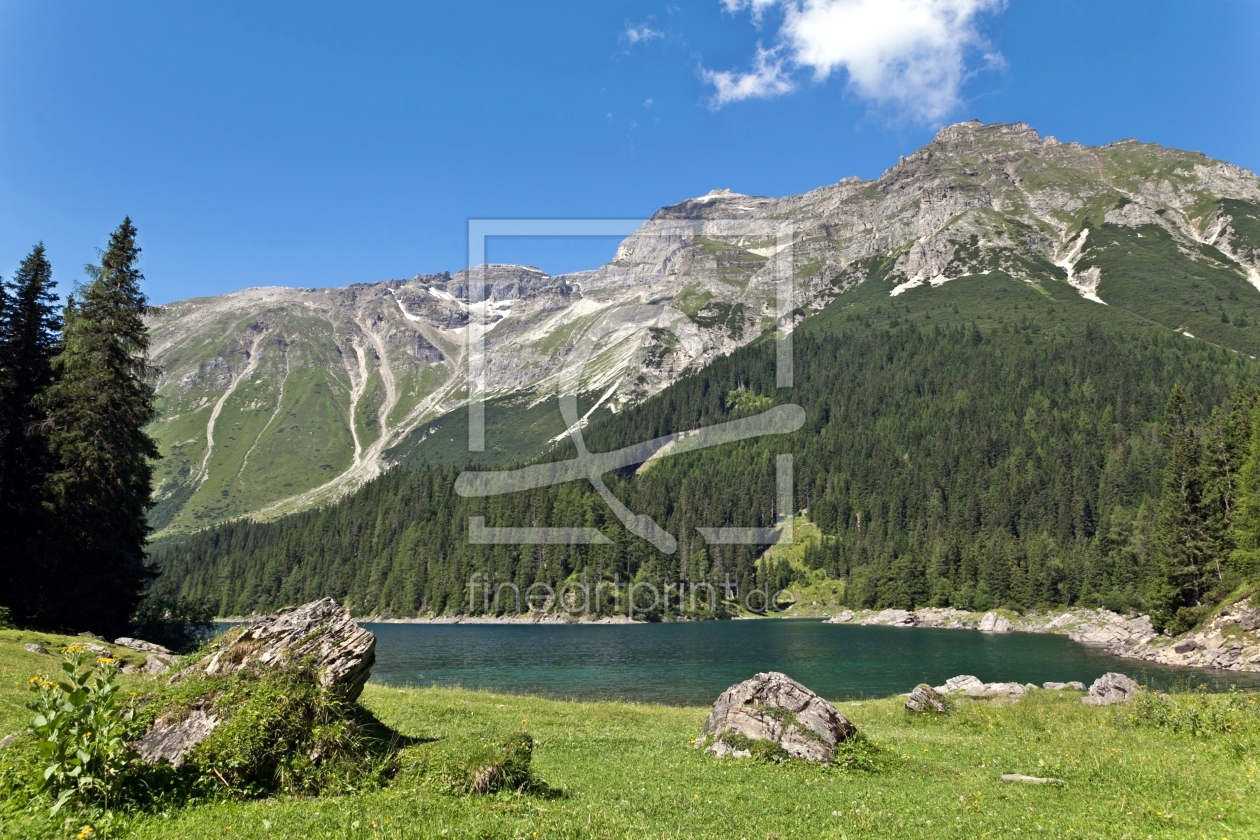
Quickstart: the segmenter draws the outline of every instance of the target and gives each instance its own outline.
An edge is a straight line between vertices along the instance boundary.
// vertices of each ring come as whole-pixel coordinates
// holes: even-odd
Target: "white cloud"
[[[767,50],[758,45],[753,71],[749,73],[739,73],[731,71],[712,71],[702,68],[701,74],[704,81],[715,86],[716,92],[712,101],[713,107],[720,107],[727,103],[755,98],[769,98],[787,93],[795,89],[795,83],[783,70],[783,60],[777,50]]]
[[[755,71],[749,74],[703,72],[705,79],[715,85],[714,106],[757,96],[774,96],[794,88],[784,66],[812,71],[817,82],[843,69],[851,90],[864,99],[892,107],[922,121],[937,121],[959,104],[959,91],[969,72],[966,60],[974,50],[981,50],[988,65],[1001,64],[1001,56],[986,50],[987,44],[976,25],[983,14],[1003,10],[1006,0],[720,0],[729,12],[750,10],[755,22],[771,7],[778,7],[783,15],[776,48],[768,52],[758,46]],[[764,76],[766,54],[782,55],[770,78],[775,84],[733,83]]]
[[[722,0],[722,4],[726,11],[733,14],[746,9],[750,9],[754,20],[760,21],[765,11],[778,3],[780,0]]]
[[[631,46],[642,42],[648,42],[657,38],[663,37],[663,32],[653,29],[647,23],[637,26],[628,24],[622,35],[622,36]]]

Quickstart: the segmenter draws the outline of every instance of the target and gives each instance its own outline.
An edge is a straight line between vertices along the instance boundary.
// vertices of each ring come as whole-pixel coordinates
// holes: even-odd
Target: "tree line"
[[[774,525],[776,454],[794,453],[796,505],[825,535],[806,552],[806,563],[846,582],[845,599],[853,607],[1027,608],[1072,605],[1151,610],[1168,627],[1182,627],[1250,575],[1260,554],[1260,502],[1260,442],[1254,440],[1256,364],[1239,354],[1151,327],[1085,323],[1050,332],[1024,316],[997,320],[988,326],[895,320],[879,326],[860,319],[797,329],[795,388],[777,391],[773,342],[757,341],[630,410],[590,425],[585,438],[592,451],[604,451],[739,416],[753,406],[794,401],[806,410],[806,426],[797,432],[670,458],[606,478],[610,488],[633,511],[651,516],[679,539],[679,551],[667,556],[624,530],[589,486],[574,484],[489,499],[463,499],[453,492],[456,468],[388,474],[337,504],[270,523],[230,522],[161,549],[157,561],[184,595],[210,598],[220,615],[242,615],[331,594],[362,615],[481,612],[485,605],[466,594],[473,574],[521,587],[595,581],[706,582],[740,592],[791,583],[791,568],[762,562],[755,547],[706,545],[696,527]],[[468,516],[484,516],[489,525],[599,527],[612,542],[604,546],[489,546],[468,544]],[[701,603],[701,614],[723,615],[724,603]],[[563,447],[548,457],[571,457]]]
[[[152,372],[147,360],[148,332],[143,317],[147,309],[135,227],[128,217],[112,234],[98,264],[86,266],[87,278],[60,304],[44,244],[35,246],[10,280],[0,285],[0,545],[4,546],[0,574],[0,603],[19,624],[57,630],[90,630],[112,636],[126,633],[153,573],[145,559],[152,464],[159,450],[144,428],[155,418]]]

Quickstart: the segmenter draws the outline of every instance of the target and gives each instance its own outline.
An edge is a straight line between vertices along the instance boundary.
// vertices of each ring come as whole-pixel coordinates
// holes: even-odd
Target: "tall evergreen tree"
[[[1202,603],[1205,569],[1214,554],[1205,501],[1203,449],[1190,419],[1185,396],[1179,383],[1174,386],[1166,408],[1164,432],[1166,463],[1155,538],[1158,567],[1158,575],[1152,600],[1160,623],[1178,632],[1198,622],[1196,610]]]
[[[54,381],[52,362],[62,324],[58,309],[50,265],[42,243],[36,245],[20,266],[13,280],[5,285],[0,312],[0,544],[8,545],[1,579],[7,584],[0,600],[22,619],[30,618],[41,576],[36,566],[37,543],[43,526],[43,487],[52,463],[43,426],[42,396]]]
[[[148,335],[143,318],[148,303],[139,286],[142,280],[135,228],[128,217],[113,234],[99,266],[86,267],[92,282],[67,304],[61,351],[53,363],[58,379],[48,393],[49,441],[59,464],[48,483],[62,532],[58,583],[68,591],[41,622],[108,632],[125,632],[149,575],[143,559],[148,530],[145,515],[150,506],[151,460],[159,457],[157,446],[144,429],[155,417],[152,371],[147,359]]]

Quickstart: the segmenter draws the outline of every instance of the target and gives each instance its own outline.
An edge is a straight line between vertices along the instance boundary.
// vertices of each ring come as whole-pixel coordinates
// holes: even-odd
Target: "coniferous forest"
[[[128,218],[110,236],[99,264],[87,266],[88,281],[74,290],[60,306],[43,244],[34,247],[0,295],[0,547],[0,604],[20,624],[51,629],[86,630],[115,635],[126,633],[153,573],[145,561],[152,462],[158,452],[144,429],[154,418],[153,393],[146,357],[148,341],[136,229]]]
[[[795,387],[775,389],[775,346],[768,335],[629,411],[594,422],[584,435],[591,451],[605,451],[740,416],[775,401],[804,407],[806,426],[794,433],[668,458],[605,479],[621,501],[679,537],[679,550],[668,556],[623,529],[589,485],[573,484],[488,499],[464,499],[454,493],[455,467],[390,473],[335,505],[268,523],[233,521],[157,551],[158,565],[185,596],[210,598],[219,615],[247,615],[331,594],[366,616],[482,612],[485,604],[468,596],[469,579],[483,573],[496,583],[561,585],[569,581],[708,582],[720,588],[728,579],[737,591],[788,586],[800,570],[760,562],[753,546],[706,546],[696,527],[773,525],[776,454],[794,454],[795,505],[824,535],[805,551],[805,564],[846,582],[845,599],[853,607],[955,606],[974,610],[1079,605],[1146,610],[1170,630],[1190,627],[1216,602],[1256,573],[1260,551],[1260,436],[1255,435],[1257,363],[1240,353],[1171,333],[1136,317],[1099,313],[1077,298],[1055,301],[1019,282],[996,277],[954,293],[948,286],[905,304],[875,293],[830,307],[795,331]],[[612,540],[607,546],[470,546],[467,533],[469,515],[485,516],[489,526],[595,526]],[[701,615],[723,615],[720,599],[696,605]],[[595,611],[612,611],[615,598],[606,587]],[[574,452],[562,447],[547,457],[563,460]]]

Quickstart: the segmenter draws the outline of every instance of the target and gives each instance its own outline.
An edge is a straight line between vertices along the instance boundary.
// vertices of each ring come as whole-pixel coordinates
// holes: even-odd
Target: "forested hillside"
[[[801,405],[808,419],[801,431],[655,461],[645,470],[605,478],[633,511],[651,516],[679,539],[679,551],[667,556],[624,530],[588,485],[575,484],[484,500],[459,498],[452,489],[457,468],[390,473],[334,506],[269,523],[232,522],[163,549],[157,558],[168,579],[186,595],[210,598],[223,616],[266,610],[324,595],[345,599],[359,614],[459,613],[482,608],[466,594],[471,574],[485,572],[496,582],[559,584],[567,580],[731,581],[741,589],[786,583],[787,569],[761,569],[751,547],[706,546],[696,526],[773,526],[775,455],[791,451],[795,462],[796,504],[826,535],[808,554],[809,562],[848,582],[846,597],[854,605],[908,607],[951,604],[975,609],[1082,603],[1137,608],[1162,597],[1170,617],[1180,603],[1157,585],[1169,576],[1157,548],[1167,451],[1166,406],[1177,382],[1184,396],[1185,430],[1199,448],[1191,466],[1203,488],[1195,510],[1207,512],[1214,492],[1232,509],[1235,489],[1220,490],[1221,469],[1234,484],[1248,445],[1251,396],[1229,415],[1239,389],[1256,379],[1260,366],[1244,354],[1182,335],[1136,314],[1088,301],[1052,270],[1034,282],[995,272],[891,296],[876,264],[871,279],[801,324],[795,334],[795,387],[775,389],[774,343],[766,336],[627,412],[595,422],[585,435],[591,451],[602,451],[717,422],[775,403]],[[468,515],[485,515],[489,526],[598,526],[613,542],[607,546],[474,546],[467,543]],[[1230,548],[1219,533],[1210,550],[1226,556]],[[1237,295],[1256,294],[1237,276]]]

